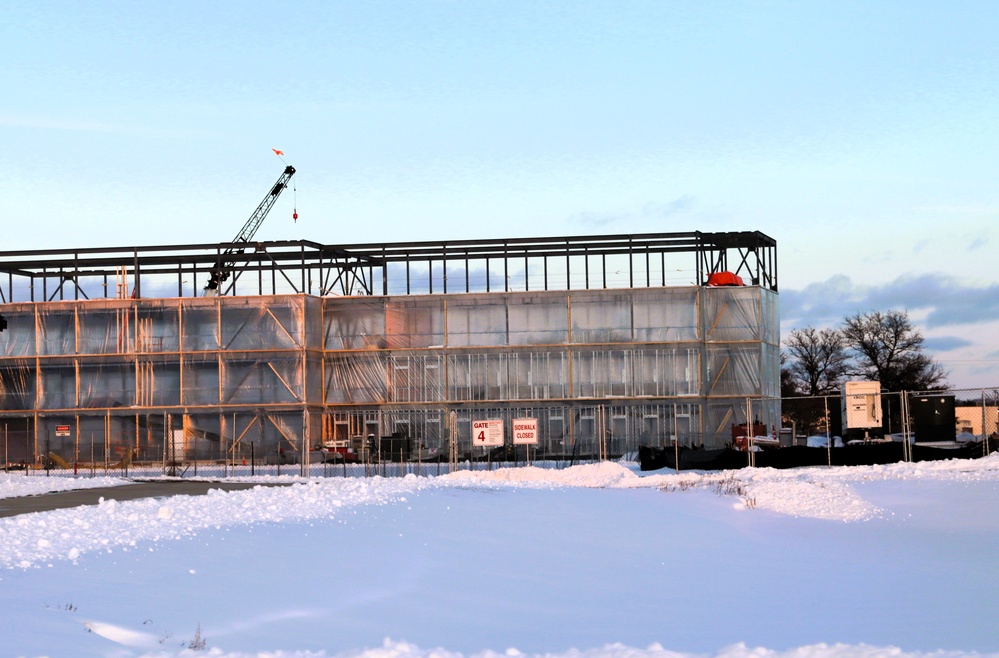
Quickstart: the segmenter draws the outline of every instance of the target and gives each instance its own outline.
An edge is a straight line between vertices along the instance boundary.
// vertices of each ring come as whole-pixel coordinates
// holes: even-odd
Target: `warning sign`
[[[528,444],[538,444],[537,418],[520,418],[513,420],[513,442],[515,445]]]
[[[55,429],[55,435],[58,437],[66,437],[70,436],[70,425],[57,425]]]
[[[472,425],[472,443],[474,446],[497,447],[504,445],[504,433],[503,422],[500,418],[495,420],[473,420]]]

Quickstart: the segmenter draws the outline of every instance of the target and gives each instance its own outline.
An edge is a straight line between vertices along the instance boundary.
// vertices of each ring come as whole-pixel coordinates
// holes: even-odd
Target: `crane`
[[[243,254],[246,247],[262,223],[296,171],[293,166],[287,165],[283,172],[233,240],[230,246],[220,253],[210,272],[210,278],[204,289],[205,296],[218,296],[221,292],[221,284],[227,280],[236,264],[237,256]]]

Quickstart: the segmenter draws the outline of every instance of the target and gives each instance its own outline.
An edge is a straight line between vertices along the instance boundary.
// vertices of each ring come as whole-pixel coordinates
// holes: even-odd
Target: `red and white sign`
[[[514,445],[529,444],[537,445],[538,441],[537,418],[519,418],[513,420],[513,441]]]
[[[57,425],[55,429],[55,435],[58,437],[66,437],[70,436],[70,425]]]
[[[503,421],[499,419],[494,420],[473,420],[472,425],[472,443],[474,446],[497,447],[504,445],[504,434]]]

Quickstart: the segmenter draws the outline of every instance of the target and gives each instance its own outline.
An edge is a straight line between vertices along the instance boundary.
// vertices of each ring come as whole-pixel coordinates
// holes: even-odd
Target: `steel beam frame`
[[[690,279],[676,285],[704,285],[711,274],[727,270],[743,277],[747,283],[778,291],[775,239],[760,232],[699,232],[669,233],[328,245],[305,240],[249,243],[225,294],[282,294],[349,295],[436,294],[491,291],[655,287],[671,285],[667,273],[687,271]],[[34,250],[0,252],[0,303],[111,298],[121,295],[108,279],[126,274],[131,283],[130,297],[201,297],[204,283],[230,243]]]

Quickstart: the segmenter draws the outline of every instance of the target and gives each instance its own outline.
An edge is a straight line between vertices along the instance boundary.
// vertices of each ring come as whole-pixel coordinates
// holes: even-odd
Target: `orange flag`
[[[283,151],[277,149],[273,149],[272,147],[272,152],[273,150],[275,154],[279,156],[283,156],[284,155]]]

